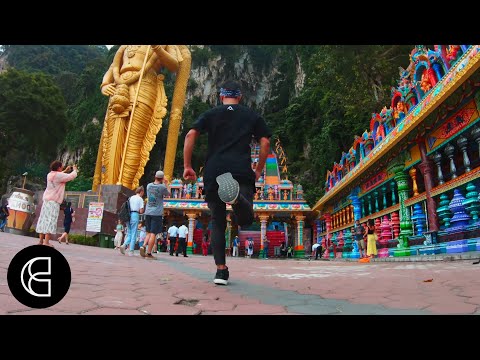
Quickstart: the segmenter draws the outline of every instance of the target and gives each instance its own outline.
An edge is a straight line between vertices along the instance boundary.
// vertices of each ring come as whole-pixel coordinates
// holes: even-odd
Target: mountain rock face
[[[234,79],[240,82],[242,86],[244,104],[261,112],[268,110],[268,103],[278,98],[281,85],[286,82],[286,75],[280,69],[282,62],[281,56],[287,56],[295,62],[293,81],[288,84],[284,84],[290,91],[293,97],[299,94],[304,85],[305,73],[300,60],[293,47],[289,50],[279,46],[270,46],[274,56],[267,58],[263,64],[256,63],[251,50],[259,47],[249,46],[231,46],[231,50],[239,54],[234,60],[228,53],[229,49],[225,46],[220,53],[215,53],[207,46],[195,45],[190,47],[192,54],[191,82],[195,85],[189,87],[187,97],[187,104],[194,96],[214,106],[218,101],[218,93],[223,82],[229,79]],[[200,50],[209,54],[209,58],[202,62],[196,60],[195,55]]]

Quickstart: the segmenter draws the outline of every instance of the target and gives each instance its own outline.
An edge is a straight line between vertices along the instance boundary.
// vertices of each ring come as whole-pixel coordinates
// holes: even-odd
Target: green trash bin
[[[98,239],[98,243],[100,247],[105,248],[113,248],[113,244],[112,237],[110,234],[101,233],[98,233],[93,236],[93,237],[97,239]]]

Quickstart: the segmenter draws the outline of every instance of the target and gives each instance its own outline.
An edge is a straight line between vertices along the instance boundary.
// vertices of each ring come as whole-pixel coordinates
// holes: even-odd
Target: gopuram
[[[480,45],[435,45],[433,50],[420,45],[414,48],[410,55],[410,63],[405,70],[400,67],[400,79],[391,92],[391,102],[378,113],[372,114],[369,131],[355,137],[352,147],[342,154],[341,158],[326,175],[325,194],[312,208],[320,214],[316,222],[318,238],[327,249],[323,257],[359,258],[359,254],[352,242],[353,238],[352,228],[356,219],[364,224],[370,219],[374,220],[378,240],[377,245],[379,257],[404,256],[428,254],[454,253],[480,250],[479,194],[480,176],[480,125],[479,121],[480,97]]]
[[[270,242],[268,249],[270,257],[278,256],[281,243],[292,246],[294,257],[303,257],[311,248],[311,239],[316,235],[312,232],[311,209],[303,197],[303,187],[299,184],[293,184],[288,178],[287,158],[278,138],[275,144],[275,149],[270,150],[262,175],[256,185],[256,193],[254,197],[254,210],[256,218],[256,223],[247,229],[237,229],[231,206],[227,204],[227,228],[226,232],[227,248],[234,234],[238,235],[241,242],[239,250],[241,255],[245,252],[245,240],[251,237],[254,241],[254,257],[263,253],[263,239],[266,235]],[[174,221],[178,224],[188,218],[189,233],[187,250],[191,253],[194,249],[193,244],[195,243],[196,253],[200,253],[203,231],[209,231],[210,212],[202,194],[203,180],[201,175],[194,184],[184,184],[181,179],[175,179],[170,183],[171,199],[165,199],[164,205],[165,213],[169,223]],[[251,149],[252,169],[255,169],[259,156],[260,147],[257,143],[251,142]]]

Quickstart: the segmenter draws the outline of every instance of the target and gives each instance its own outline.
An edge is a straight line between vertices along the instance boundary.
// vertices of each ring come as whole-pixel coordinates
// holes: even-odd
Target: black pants
[[[169,238],[170,242],[170,249],[169,251],[170,255],[173,255],[173,252],[175,247],[176,241],[176,237],[171,237]]]
[[[182,252],[185,257],[187,255],[186,246],[187,248],[186,238],[178,238],[179,243],[177,249],[176,254],[177,256],[179,252]]]
[[[211,242],[212,249],[215,262],[216,265],[226,265],[225,254],[225,248],[226,242],[225,238],[226,222],[226,204],[220,200],[217,193],[210,193],[207,197],[208,206],[211,212],[212,219]],[[240,184],[240,192],[237,203],[232,206],[236,219],[237,224],[241,226],[246,226],[251,225],[254,219],[253,204],[253,187],[250,185]]]
[[[315,261],[316,260],[318,259],[319,256],[321,259],[322,255],[322,246],[318,246],[316,249]]]

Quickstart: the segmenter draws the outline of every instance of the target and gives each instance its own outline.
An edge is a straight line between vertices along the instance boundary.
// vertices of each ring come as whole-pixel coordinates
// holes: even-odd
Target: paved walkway
[[[12,257],[24,247],[36,244],[38,239],[0,233],[0,314],[82,314],[86,315],[107,314],[138,315],[146,314],[161,315],[171,314],[180,315],[266,314],[270,315],[315,314],[480,314],[480,265],[473,265],[471,260],[416,262],[378,262],[365,264],[338,261],[270,260],[235,258],[226,258],[230,271],[230,282],[228,286],[215,286],[212,281],[215,270],[212,256],[205,257],[196,255],[172,257],[165,253],[158,254],[158,260],[145,260],[137,254],[133,257],[120,255],[116,250],[84,246],[53,243],[69,262],[73,274],[70,290],[62,301],[48,309],[31,309],[21,304],[11,295],[7,282],[7,270]]]

